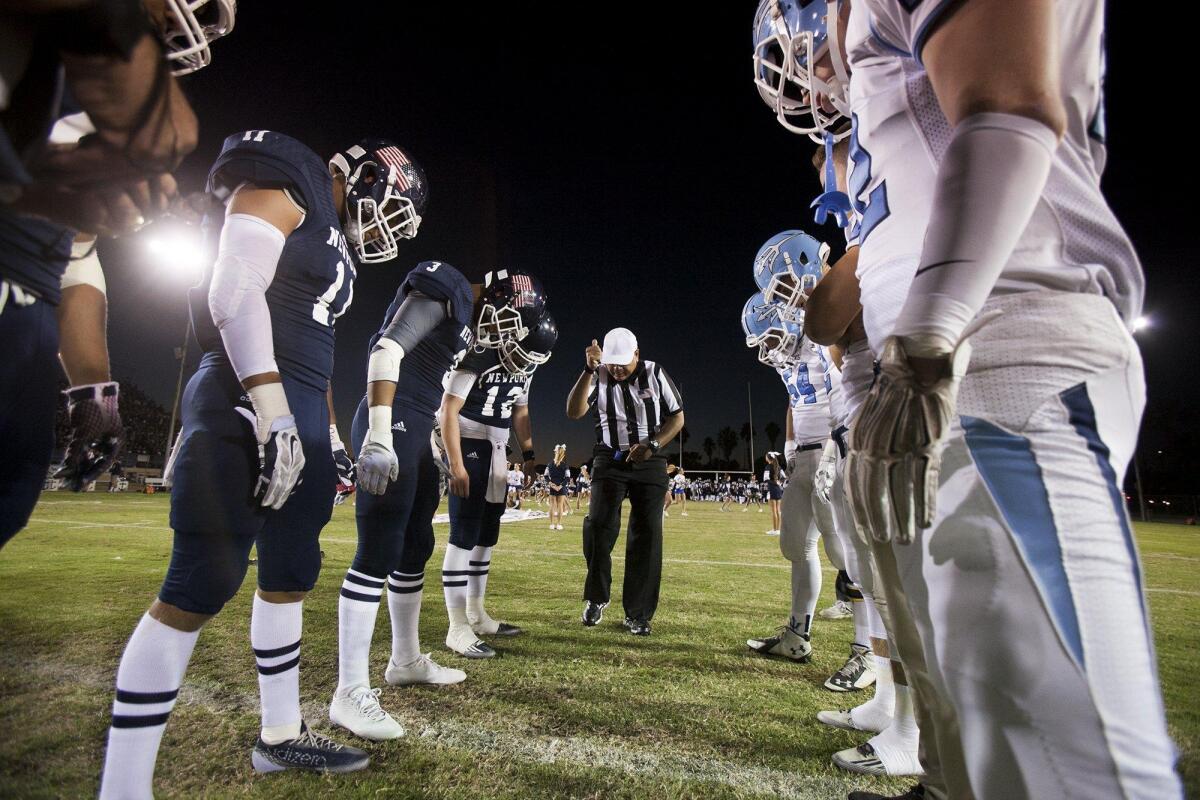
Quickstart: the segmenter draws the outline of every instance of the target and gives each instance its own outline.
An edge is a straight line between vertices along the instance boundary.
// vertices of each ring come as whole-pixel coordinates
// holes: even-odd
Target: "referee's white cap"
[[[638,347],[637,338],[628,328],[619,327],[611,330],[605,335],[602,348],[602,364],[625,365],[631,362]]]

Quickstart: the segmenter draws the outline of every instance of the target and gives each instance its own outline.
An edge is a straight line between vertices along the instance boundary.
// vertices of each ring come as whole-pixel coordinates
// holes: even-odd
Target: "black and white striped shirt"
[[[682,398],[674,383],[663,368],[653,361],[642,360],[629,378],[622,382],[615,381],[604,366],[598,368],[588,402],[593,411],[598,442],[620,451],[656,436],[665,418],[682,412]]]

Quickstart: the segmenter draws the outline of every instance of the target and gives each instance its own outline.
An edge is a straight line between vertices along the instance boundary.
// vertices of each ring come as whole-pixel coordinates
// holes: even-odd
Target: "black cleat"
[[[497,631],[491,635],[502,636],[516,636],[522,634],[523,631],[520,627],[501,621],[498,625]]]
[[[887,796],[871,791],[857,791],[851,792],[848,796],[848,800],[924,800],[926,797],[925,789],[922,784],[918,784],[903,794],[892,796]]]
[[[595,603],[589,600],[585,602],[584,610],[582,616],[582,621],[585,626],[594,626],[600,623],[602,619],[604,610],[608,604],[607,602],[603,603]]]
[[[626,617],[623,624],[625,628],[629,630],[633,635],[640,636],[647,636],[651,634],[651,627],[649,621],[638,619],[634,619]]]
[[[259,737],[252,751],[252,765],[257,772],[268,773],[291,769],[296,769],[320,772],[343,773],[361,770],[369,764],[369,756],[365,751],[339,743],[322,734],[311,731],[306,723],[302,723],[300,735],[296,738],[274,745],[268,745]]]

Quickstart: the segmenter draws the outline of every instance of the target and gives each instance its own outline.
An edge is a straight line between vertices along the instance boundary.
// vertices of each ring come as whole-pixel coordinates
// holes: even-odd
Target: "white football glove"
[[[942,448],[955,415],[959,385],[968,365],[971,349],[965,338],[948,357],[942,376],[930,385],[922,385],[915,376],[900,338],[893,336],[886,339],[880,357],[877,378],[850,429],[850,450],[844,476],[858,533],[865,540],[868,535],[884,543],[894,535],[901,544],[911,543],[917,527],[930,528],[935,515]]]
[[[831,494],[836,478],[836,468],[838,452],[836,441],[831,438],[826,444],[813,478],[813,489],[820,501],[827,505],[831,505]]]
[[[363,445],[360,449],[357,464],[357,479],[360,486],[369,493],[377,495],[384,495],[389,482],[398,478],[399,468],[398,460],[393,447],[392,424],[392,409],[390,405],[369,406],[368,413],[369,425],[367,435]]]
[[[291,412],[281,383],[269,383],[253,387],[248,392],[254,412],[238,405],[235,410],[249,421],[255,432],[260,471],[252,495],[261,498],[261,506],[279,510],[301,481],[305,459],[294,416]]]
[[[789,476],[795,474],[796,458],[798,452],[798,448],[794,440],[789,440],[785,445],[784,453],[786,470]]]

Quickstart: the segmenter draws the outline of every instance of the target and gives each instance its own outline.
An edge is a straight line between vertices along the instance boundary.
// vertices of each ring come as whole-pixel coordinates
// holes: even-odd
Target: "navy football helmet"
[[[753,42],[754,79],[761,97],[784,127],[791,131],[807,135],[819,143],[827,134],[839,139],[849,134],[847,88],[849,84],[848,72],[838,45],[836,27],[839,22],[839,2],[835,0],[761,0],[754,19]],[[814,75],[813,66],[829,50],[835,75],[823,80]],[[828,113],[814,99],[818,94],[829,99],[836,110]]]
[[[163,0],[163,18],[155,20],[159,25],[166,58],[174,76],[186,75],[207,66],[211,61],[210,43],[230,33],[234,27],[236,12],[236,0]]]
[[[795,319],[802,313],[803,304],[826,271],[829,254],[829,246],[800,230],[789,230],[771,237],[760,249],[754,260],[754,274],[755,280],[766,301],[781,303],[783,315]]]
[[[802,340],[803,311],[798,316],[785,314],[785,309],[781,303],[766,300],[762,292],[757,292],[749,298],[742,311],[742,325],[747,348],[758,348],[758,361],[772,367],[784,367],[796,361],[800,356]]]
[[[348,220],[345,233],[363,263],[384,262],[397,256],[399,239],[410,239],[416,236],[428,198],[428,188],[424,172],[407,153],[391,141],[379,139],[367,139],[333,156],[329,163],[331,171],[335,170],[344,176]]]
[[[519,341],[512,339],[504,340],[499,347],[499,359],[506,370],[512,375],[531,375],[538,366],[547,362],[557,341],[558,333],[556,323],[548,312],[543,311],[534,327],[524,339]]]
[[[488,273],[485,277],[478,322],[476,326],[476,344],[483,348],[498,348],[506,341],[522,341],[535,328],[545,309],[546,297],[541,282],[530,274],[518,271],[499,270]]]

